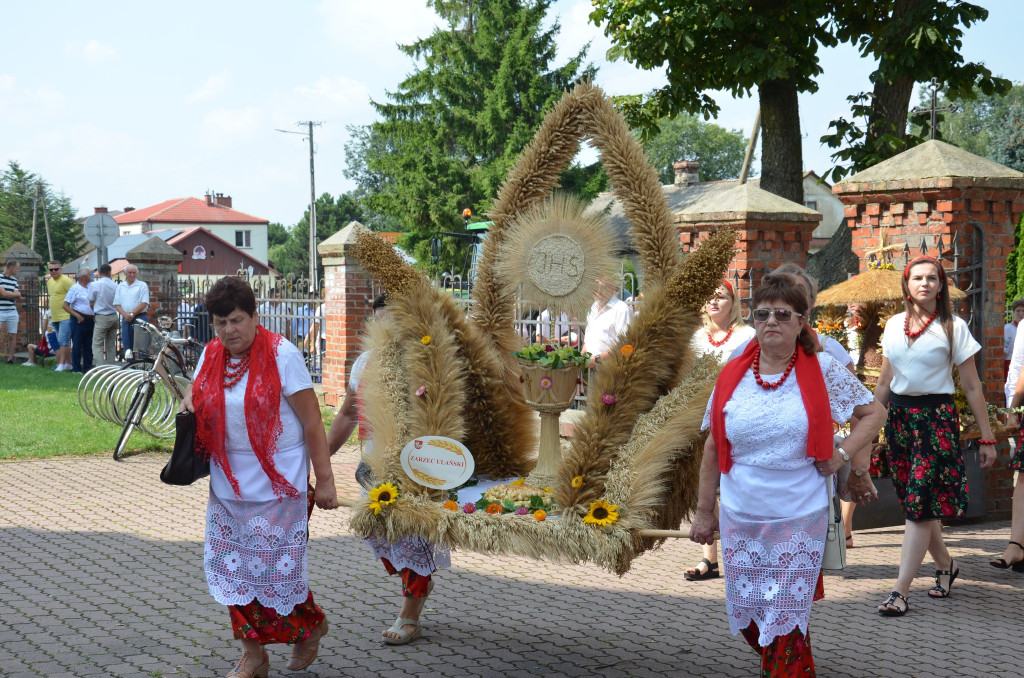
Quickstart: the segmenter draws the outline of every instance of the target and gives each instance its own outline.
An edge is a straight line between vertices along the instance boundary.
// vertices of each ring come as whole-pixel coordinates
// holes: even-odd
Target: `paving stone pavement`
[[[682,580],[682,569],[700,559],[698,546],[678,539],[638,559],[621,579],[591,565],[565,565],[468,553],[453,553],[451,570],[441,573],[425,614],[424,639],[403,647],[380,646],[380,633],[398,613],[400,582],[387,576],[366,547],[347,530],[348,511],[315,511],[311,523],[310,568],[312,590],[332,623],[318,659],[307,673],[284,672],[289,649],[271,645],[271,676],[684,676],[754,676],[758,661],[741,638],[729,635],[721,579],[693,583]],[[206,480],[186,489],[163,486],[157,478],[164,459],[157,454],[134,456],[119,464],[105,457],[0,462],[0,675],[5,677],[224,676],[240,654],[224,610],[207,593],[202,567]],[[929,600],[930,566],[924,565],[910,597],[911,611],[905,618],[882,618],[874,612],[896,577],[901,529],[859,531],[845,572],[825,576],[826,598],[813,606],[811,628],[819,676],[1021,676],[1024,576],[991,568],[986,561],[1006,545],[1007,522],[947,528],[947,541],[962,570],[949,600]],[[354,496],[355,449],[347,448],[333,459],[340,493]]]

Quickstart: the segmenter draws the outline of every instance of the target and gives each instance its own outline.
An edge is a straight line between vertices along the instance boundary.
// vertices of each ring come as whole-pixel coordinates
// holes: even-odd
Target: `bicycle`
[[[136,320],[136,338],[140,337],[137,329],[145,329],[150,335],[149,350],[136,352],[130,361],[120,369],[121,378],[112,380],[110,398],[115,417],[123,422],[123,427],[113,453],[114,460],[120,460],[132,432],[137,426],[158,437],[169,436],[173,429],[178,403],[182,400],[191,381],[190,373],[196,363],[188,359],[183,351],[197,356],[202,347],[192,339],[173,337],[148,322]],[[126,401],[126,392],[134,382],[135,388],[123,416],[119,410]]]

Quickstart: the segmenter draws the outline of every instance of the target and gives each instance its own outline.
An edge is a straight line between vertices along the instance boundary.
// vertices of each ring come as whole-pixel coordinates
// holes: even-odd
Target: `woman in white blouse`
[[[697,508],[691,528],[691,540],[708,545],[720,521],[728,617],[732,634],[741,633],[761,657],[761,675],[813,675],[814,667],[807,630],[812,600],[822,596],[821,566],[828,521],[828,483],[832,474],[853,456],[854,468],[865,472],[869,464],[868,445],[883,423],[884,411],[853,374],[820,349],[807,323],[808,300],[796,279],[787,273],[766,276],[753,299],[756,339],[721,371],[703,423],[712,430],[703,452]],[[854,415],[860,418],[841,448],[833,446],[832,421],[844,422]],[[856,499],[867,502],[873,490],[868,475],[852,475],[849,485]],[[720,520],[714,512],[715,492],[721,486]]]
[[[905,267],[902,284],[906,311],[889,319],[882,337],[883,361],[875,393],[879,403],[890,405],[885,428],[890,474],[906,519],[898,579],[890,596],[877,610],[884,616],[901,616],[907,612],[909,589],[927,551],[936,564],[935,585],[927,593],[932,598],[947,598],[959,571],[943,541],[940,520],[963,516],[969,500],[966,472],[959,442],[959,420],[952,396],[955,391],[951,367],[957,365],[963,390],[973,413],[988,413],[974,358],[980,347],[963,320],[952,314],[946,276],[939,262],[929,257],[918,257]],[[978,417],[981,468],[991,467],[995,460],[995,440],[986,415]]]
[[[754,328],[743,322],[741,305],[739,297],[730,283],[723,280],[715,294],[704,306],[701,313],[703,326],[696,331],[691,341],[691,348],[696,355],[711,354],[723,365],[737,346],[744,345],[755,336]],[[697,581],[720,577],[717,542],[713,542],[702,546],[703,556],[698,564],[684,570],[684,580]],[[717,513],[717,501],[715,507]]]

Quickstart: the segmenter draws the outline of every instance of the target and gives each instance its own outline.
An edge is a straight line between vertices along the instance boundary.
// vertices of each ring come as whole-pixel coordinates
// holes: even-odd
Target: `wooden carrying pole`
[[[637,531],[637,536],[648,538],[689,538],[689,532],[674,530],[642,529]],[[343,497],[339,497],[338,502],[340,507],[350,508],[356,506],[357,500]],[[717,532],[713,535],[716,540],[720,538]]]
[[[759,108],[755,118],[755,122],[748,145],[746,150],[739,181],[741,185],[746,183],[749,170],[752,160],[753,152],[756,147],[761,123],[761,112]]]

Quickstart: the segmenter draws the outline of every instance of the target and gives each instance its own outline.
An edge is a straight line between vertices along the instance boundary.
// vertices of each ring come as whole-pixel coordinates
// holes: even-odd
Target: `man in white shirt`
[[[610,279],[602,277],[597,280],[597,288],[595,292],[595,301],[588,314],[583,346],[583,350],[592,354],[589,367],[593,368],[607,355],[621,333],[625,331],[633,317],[633,313],[627,304],[617,297],[617,289]]]
[[[1004,326],[1004,377],[1007,377],[1009,373],[1009,368],[1013,352],[1014,341],[1017,333],[1019,323],[1024,317],[1024,299],[1017,299],[1012,304],[1012,322],[1008,323]]]
[[[116,340],[118,324],[118,314],[113,304],[118,285],[111,280],[111,268],[109,264],[104,264],[98,270],[98,279],[94,281],[90,288],[89,300],[95,313],[94,318],[93,340],[92,349],[94,364],[99,365],[108,365],[116,363]]]
[[[281,291],[278,289],[273,289],[269,292],[267,300],[258,307],[258,311],[260,319],[260,324],[272,332],[287,337],[288,333],[287,329],[289,324],[286,314],[286,308],[281,299]]]
[[[92,274],[89,268],[83,267],[78,271],[76,284],[71,287],[67,293],[63,302],[63,309],[71,315],[72,340],[72,372],[82,374],[90,370],[93,365],[93,355],[92,351],[94,320],[94,311],[89,301]]]
[[[148,322],[148,316],[147,311],[150,301],[148,285],[142,281],[137,280],[138,270],[135,265],[129,264],[124,269],[126,281],[118,285],[114,300],[114,307],[122,319],[121,327],[123,348],[127,351],[132,350],[134,346],[134,328],[133,324],[136,319]]]

